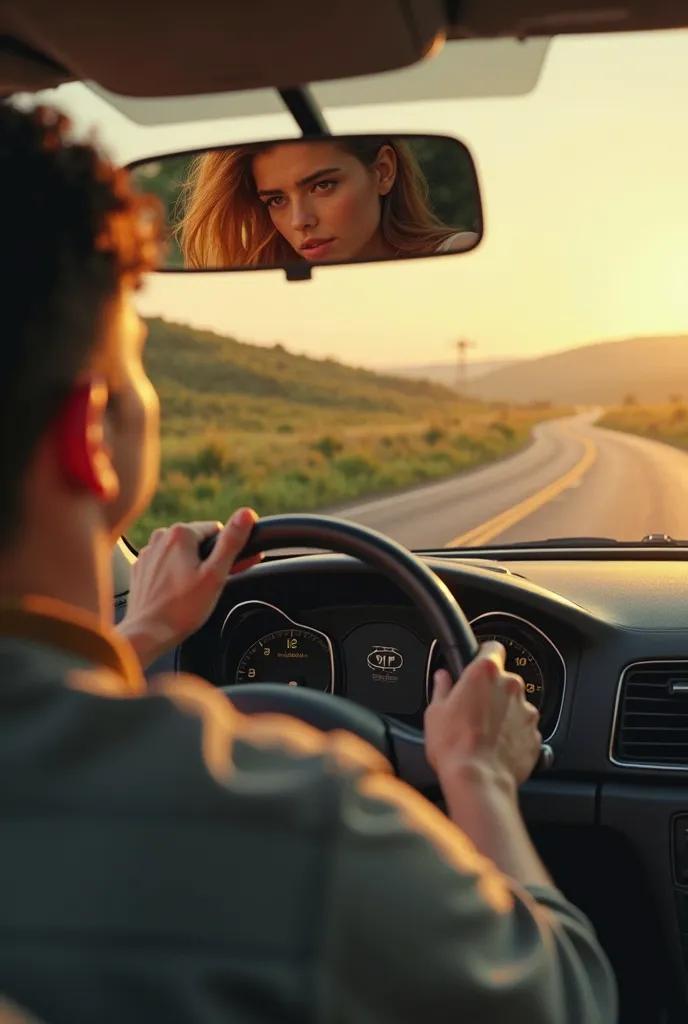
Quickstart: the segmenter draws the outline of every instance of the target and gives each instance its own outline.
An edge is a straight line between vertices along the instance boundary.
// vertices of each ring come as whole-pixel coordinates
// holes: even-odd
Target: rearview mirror
[[[450,137],[425,135],[304,137],[174,154],[134,162],[129,167],[137,187],[160,198],[165,216],[166,249],[162,271],[210,271],[284,269],[290,279],[309,279],[313,265],[334,265],[447,255],[473,250],[480,242],[483,229],[481,199],[474,163],[466,145]]]

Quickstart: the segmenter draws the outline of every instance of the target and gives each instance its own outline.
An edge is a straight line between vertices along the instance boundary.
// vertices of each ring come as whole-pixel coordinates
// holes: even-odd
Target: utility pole
[[[457,354],[457,390],[465,395],[467,382],[466,377],[466,354],[468,349],[477,347],[477,343],[465,339],[461,339],[451,343],[455,346]]]

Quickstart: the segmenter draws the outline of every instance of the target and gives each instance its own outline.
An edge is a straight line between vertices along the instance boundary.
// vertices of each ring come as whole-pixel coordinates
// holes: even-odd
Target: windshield
[[[316,269],[310,282],[288,283],[281,272],[151,277],[139,300],[140,312],[149,320],[148,369],[163,399],[163,461],[159,493],[129,539],[139,546],[156,526],[189,519],[225,519],[236,505],[251,504],[262,514],[308,510],[332,512],[379,529],[412,548],[440,548],[594,536],[637,541],[651,533],[688,539],[688,81],[688,32],[557,39],[551,44],[536,87],[528,95],[379,103],[325,110],[335,132],[416,131],[456,135],[469,145],[479,170],[487,231],[480,247],[470,254],[406,263]],[[155,126],[136,124],[83,86],[68,86],[46,96],[98,130],[112,152],[125,161],[176,148],[299,134],[288,114],[277,112]]]

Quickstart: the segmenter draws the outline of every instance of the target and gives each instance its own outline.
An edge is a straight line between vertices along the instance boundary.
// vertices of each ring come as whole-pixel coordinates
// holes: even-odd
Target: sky
[[[554,39],[535,90],[525,96],[394,103],[328,111],[328,122],[333,131],[435,131],[460,137],[470,148],[479,171],[486,223],[484,241],[473,253],[420,261],[316,270],[310,282],[287,283],[282,272],[151,276],[138,300],[141,313],[213,329],[256,344],[281,342],[292,350],[371,367],[450,362],[454,340],[463,337],[475,342],[472,358],[530,357],[596,341],[642,335],[688,333],[688,31],[663,33]],[[298,134],[287,113],[153,127],[135,125],[81,85],[69,85],[48,95],[85,128],[94,124],[110,152],[123,161],[176,149]]]

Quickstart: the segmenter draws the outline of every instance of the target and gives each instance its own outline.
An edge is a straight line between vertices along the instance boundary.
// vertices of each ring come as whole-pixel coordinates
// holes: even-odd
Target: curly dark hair
[[[6,101],[0,103],[0,194],[3,200],[0,240],[5,252],[0,283],[0,547],[9,544],[21,521],[20,498],[21,482],[38,443],[101,343],[105,310],[126,282],[135,288],[144,273],[155,268],[159,261],[160,215],[156,199],[135,193],[127,172],[114,166],[92,145],[73,140],[69,120],[59,112],[42,106],[25,113]]]

